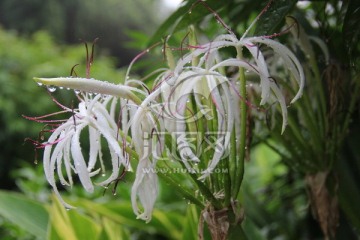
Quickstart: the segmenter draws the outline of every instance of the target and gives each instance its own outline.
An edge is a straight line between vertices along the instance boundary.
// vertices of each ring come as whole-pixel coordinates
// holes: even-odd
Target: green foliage
[[[50,0],[20,1],[22,0],[2,0],[0,3],[0,24],[7,29],[14,29],[22,35],[29,36],[40,30],[48,31],[55,38],[58,43],[79,43],[79,39],[91,40],[99,37],[101,40],[101,48],[105,49],[118,58],[118,64],[123,65],[127,64],[136,53],[125,47],[123,44],[131,40],[124,31],[129,29],[133,30],[137,29],[150,34],[157,25],[160,18],[157,13],[157,3],[149,0],[120,1],[106,0],[100,2],[95,0],[66,0],[62,1]]]
[[[360,46],[359,42],[360,36],[360,31],[358,27],[355,27],[359,24],[360,20],[360,13],[359,15],[360,7],[359,2],[355,0],[350,0],[348,4],[347,10],[344,18],[344,22],[342,26],[342,30],[344,42],[350,58],[351,64],[355,64],[356,60],[359,58],[360,50]]]
[[[51,101],[49,101],[49,96],[44,89],[37,86],[31,79],[35,76],[69,76],[70,70],[75,64],[79,63],[81,65],[75,70],[79,75],[84,76],[85,48],[81,45],[70,47],[56,45],[50,36],[44,32],[38,32],[28,39],[19,38],[15,33],[5,31],[0,29],[0,114],[0,121],[1,125],[0,132],[0,148],[2,153],[0,157],[1,169],[1,185],[6,186],[8,179],[8,169],[16,164],[15,159],[24,157],[28,155],[32,148],[31,144],[19,147],[27,137],[35,137],[41,130],[40,125],[32,121],[25,120],[21,115],[34,116],[40,116],[51,112],[55,112],[61,110]],[[95,57],[96,66],[92,69],[92,76],[106,80],[110,82],[120,82],[124,79],[122,71],[114,70],[114,63],[111,59],[98,56]],[[53,93],[60,102],[70,107],[72,102],[76,99],[72,91],[63,91]]]
[[[1,191],[0,194],[0,216],[4,217],[24,230],[29,233],[35,236],[39,239],[45,239],[46,237],[47,228],[49,215],[46,211],[44,206],[37,202],[29,199],[22,195],[16,193]]]
[[[189,234],[188,230],[182,231],[182,227],[185,219],[183,215],[175,212],[162,212],[155,209],[153,220],[148,224],[141,220],[135,219],[131,206],[129,202],[118,202],[110,201],[101,204],[84,199],[78,199],[72,203],[78,207],[76,210],[67,211],[59,201],[54,196],[52,204],[43,205],[23,195],[15,193],[0,191],[0,215],[10,221],[18,227],[23,230],[39,239],[71,239],[75,240],[79,239],[131,239],[141,239],[139,233],[143,237],[147,236],[148,239],[156,239],[155,235],[165,237],[168,239],[180,239],[183,234]]]
[[[275,30],[280,26],[280,23],[284,24],[284,20],[287,15],[292,11],[297,1],[298,0],[279,0],[271,2],[271,3],[269,7],[259,19],[254,35],[258,36],[265,35],[270,35],[274,34]]]

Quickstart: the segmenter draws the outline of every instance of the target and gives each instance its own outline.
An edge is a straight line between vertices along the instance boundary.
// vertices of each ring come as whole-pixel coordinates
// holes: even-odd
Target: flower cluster
[[[102,186],[109,184],[117,178],[121,167],[128,171],[132,171],[132,166],[136,168],[136,175],[131,194],[133,209],[138,218],[149,221],[158,192],[158,182],[156,171],[148,171],[155,168],[158,160],[154,156],[166,153],[166,143],[164,139],[153,137],[160,132],[185,132],[198,127],[198,121],[214,120],[211,127],[218,144],[211,155],[204,159],[195,152],[190,142],[180,134],[176,140],[177,150],[181,162],[188,172],[195,172],[196,165],[205,162],[205,168],[199,175],[199,180],[205,180],[213,171],[230,148],[231,134],[240,135],[240,103],[248,101],[246,95],[241,94],[238,88],[239,78],[237,74],[229,74],[229,69],[242,69],[248,74],[256,75],[259,81],[261,100],[259,106],[275,101],[279,103],[283,118],[282,131],[284,131],[287,120],[287,103],[280,86],[273,78],[271,69],[263,49],[264,46],[275,55],[285,71],[298,83],[299,89],[291,101],[291,104],[301,96],[304,85],[304,75],[301,65],[292,52],[287,47],[268,37],[243,37],[239,39],[232,33],[218,36],[213,41],[192,47],[192,50],[177,61],[173,69],[167,69],[159,72],[152,89],[130,87],[130,84],[144,86],[142,82],[135,80],[127,80],[123,86],[91,79],[77,78],[35,78],[38,83],[50,86],[72,88],[83,92],[77,109],[71,110],[72,116],[57,127],[44,145],[45,150],[43,159],[46,178],[61,200],[54,175],[56,171],[61,183],[69,186],[73,184],[72,173],[77,174],[86,191],[93,192],[94,186],[91,177],[104,172],[104,160],[102,156],[101,139],[105,139],[111,158],[112,173],[104,180],[95,184]],[[85,159],[80,143],[80,134],[88,127],[90,148],[88,159]],[[235,57],[225,57],[221,49],[230,48],[237,53]],[[138,156],[136,164],[130,161],[128,152],[132,148]],[[246,51],[248,57],[243,57],[243,51]],[[71,206],[62,201],[67,208]],[[89,92],[96,93],[90,96]],[[98,164],[101,168],[95,169]]]

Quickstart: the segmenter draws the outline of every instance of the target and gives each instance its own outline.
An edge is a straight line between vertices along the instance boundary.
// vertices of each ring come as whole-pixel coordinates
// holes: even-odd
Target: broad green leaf
[[[49,210],[51,219],[52,230],[56,231],[57,235],[62,239],[67,239],[71,240],[84,239],[90,240],[92,239],[96,240],[99,236],[101,231],[99,224],[89,217],[81,213],[76,209],[68,211],[63,206],[54,196],[53,203]]]
[[[273,34],[275,30],[284,19],[294,7],[297,1],[298,0],[273,0],[270,6],[269,7],[258,20],[256,29],[254,35],[259,36],[265,35],[269,35]]]
[[[86,209],[89,209],[89,214],[92,214],[94,216],[100,216],[105,217],[115,222],[120,225],[131,227],[149,232],[150,233],[157,232],[171,239],[179,239],[181,235],[182,227],[184,223],[184,217],[179,214],[171,212],[163,212],[155,209],[153,213],[152,219],[148,224],[144,221],[137,219],[133,212],[132,208],[130,203],[126,202],[119,203],[115,203],[111,202],[106,204],[100,204],[85,200],[82,200],[75,203],[73,203],[77,206],[81,206]]]
[[[36,237],[38,239],[46,239],[46,234],[48,223],[49,216],[44,206],[37,202],[27,198],[23,195],[17,193],[4,191],[0,191],[0,215]]]

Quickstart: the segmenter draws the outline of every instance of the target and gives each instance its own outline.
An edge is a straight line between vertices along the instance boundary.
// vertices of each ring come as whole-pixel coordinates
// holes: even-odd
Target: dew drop
[[[56,91],[56,87],[52,86],[47,86],[48,91],[52,93]]]
[[[190,14],[192,14],[192,11],[187,12]]]
[[[107,175],[104,173],[102,173],[101,176],[104,177]]]
[[[69,208],[64,208],[67,210],[65,211],[69,211],[71,209]]]
[[[60,91],[61,90],[65,87],[59,87]]]
[[[65,88],[68,90],[70,90],[70,88]]]
[[[35,166],[36,165],[38,164],[38,160],[36,158],[34,161]]]
[[[115,192],[114,191],[113,196],[116,196],[117,193]]]
[[[77,93],[77,95],[80,94],[80,90],[75,89],[74,91],[76,95]]]
[[[39,82],[37,82],[37,85],[41,87],[42,85],[43,87],[43,83]]]

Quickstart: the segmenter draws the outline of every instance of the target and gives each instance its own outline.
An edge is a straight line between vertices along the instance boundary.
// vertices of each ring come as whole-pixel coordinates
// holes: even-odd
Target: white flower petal
[[[84,126],[81,127],[81,129],[78,125],[77,128],[71,142],[71,151],[72,157],[74,161],[74,165],[80,180],[85,190],[90,193],[94,191],[94,187],[90,178],[89,172],[87,169],[86,163],[84,158],[82,152],[79,139],[80,137],[80,133]]]
[[[157,176],[154,169],[155,163],[151,163],[147,156],[145,156],[140,159],[136,172],[136,177],[132,187],[131,193],[131,197],[132,205],[134,212],[137,216],[138,219],[142,219],[148,222],[150,222],[153,209],[158,193],[158,181]],[[138,205],[138,198],[140,202],[143,209],[143,211],[141,211]]]

